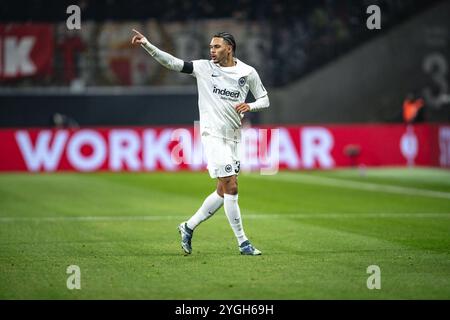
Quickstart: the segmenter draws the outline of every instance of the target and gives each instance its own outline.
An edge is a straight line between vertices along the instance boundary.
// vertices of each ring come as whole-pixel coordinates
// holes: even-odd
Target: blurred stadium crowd
[[[347,52],[362,42],[386,30],[436,1],[402,0],[345,1],[331,0],[312,1],[233,0],[229,1],[207,0],[191,1],[177,0],[155,1],[133,0],[124,1],[112,0],[51,1],[39,0],[29,1],[0,1],[0,21],[5,24],[42,23],[50,24],[53,31],[54,50],[52,56],[52,72],[44,76],[2,80],[2,86],[63,86],[76,85],[83,86],[178,85],[193,84],[190,78],[166,71],[149,58],[143,50],[137,50],[130,46],[131,28],[139,29],[161,48],[185,60],[207,58],[210,36],[217,31],[226,30],[234,34],[238,42],[237,56],[257,68],[269,87],[283,86],[298,79],[319,67]],[[382,31],[370,32],[366,27],[366,8],[373,3],[382,8]],[[81,30],[68,30],[66,26],[66,7],[75,3],[81,7]]]

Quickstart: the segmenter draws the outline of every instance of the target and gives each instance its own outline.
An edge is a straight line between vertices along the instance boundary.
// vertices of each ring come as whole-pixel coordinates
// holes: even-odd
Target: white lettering
[[[81,28],[81,10],[79,6],[77,5],[71,5],[67,7],[66,12],[68,14],[72,14],[67,18],[66,23],[66,25],[68,29],[69,30],[73,30],[75,29],[80,30]]]
[[[371,14],[372,15],[368,17],[366,21],[366,25],[369,30],[377,29],[381,29],[381,11],[379,6],[375,5],[370,5],[369,7],[368,5],[366,12],[367,14]]]
[[[279,140],[280,142],[279,133],[279,129],[271,129],[271,134],[270,149],[274,152],[269,155],[267,155],[268,134],[266,129],[259,129],[259,158],[261,163],[261,167],[260,171],[261,175],[274,175],[278,172],[280,160],[279,153]]]
[[[299,168],[300,164],[300,160],[295,147],[289,134],[288,130],[285,128],[278,128],[278,137],[279,137],[278,141],[274,141],[277,139],[271,139],[270,144],[269,151],[270,149],[270,155],[275,155],[278,149],[279,162],[280,164],[285,163],[289,169],[295,169]]]
[[[178,142],[173,148],[171,152],[171,158],[173,163],[177,165],[184,164],[188,164],[192,163],[192,155],[193,151],[192,136],[189,130],[183,128],[179,128],[172,131],[171,137],[171,141],[175,141]]]
[[[317,160],[319,166],[325,168],[330,168],[334,166],[334,161],[331,155],[331,150],[334,143],[332,134],[325,128],[315,127],[310,128],[304,128],[301,133],[301,141],[303,164],[304,168],[313,168],[316,160]]]
[[[367,288],[371,290],[374,289],[381,289],[381,271],[379,266],[375,265],[371,265],[367,267],[367,271],[366,272],[372,275],[368,277],[367,282]]]
[[[4,51],[5,59],[4,74],[6,77],[10,76],[27,75],[31,75],[35,73],[37,69],[30,57],[31,52],[35,42],[35,38],[30,36],[24,36],[20,40],[16,37],[6,37],[4,43]]]
[[[241,141],[240,148],[241,148],[240,153],[243,156],[241,160],[241,171],[250,171],[255,168],[258,168],[259,164],[258,153],[258,130],[255,128],[248,128],[242,131]]]
[[[140,139],[136,131],[128,129],[118,129],[116,130],[111,130],[109,135],[110,153],[110,169],[114,171],[119,171],[124,168],[125,164],[131,171],[136,171],[140,169],[140,161],[138,157],[138,154],[141,147]]]
[[[439,130],[439,136],[440,162],[440,166],[445,167],[450,167],[450,127],[440,127]]]
[[[149,129],[144,131],[143,137],[144,135],[143,164],[145,169],[151,171],[157,169],[157,164],[159,159],[162,168],[166,170],[176,170],[176,164],[172,162],[171,155],[168,147],[171,140],[172,133],[172,129],[165,129],[160,133],[159,137],[156,137],[156,130]]]
[[[102,136],[97,132],[93,130],[80,130],[73,135],[67,147],[67,154],[69,162],[78,170],[83,171],[93,171],[99,169],[106,159],[107,151],[106,144]],[[89,155],[84,155],[81,150],[83,146],[91,146],[93,152]]]
[[[66,285],[69,290],[77,289],[81,289],[81,271],[79,266],[75,265],[71,265],[67,267],[66,273],[71,275],[67,278]]]
[[[55,171],[57,168],[64,150],[64,147],[68,138],[68,131],[58,131],[56,132],[52,146],[50,146],[50,141],[52,137],[52,132],[49,130],[39,131],[36,140],[35,147],[33,147],[28,131],[17,131],[15,135],[17,142],[23,158],[28,170],[33,171],[39,171],[42,166],[45,171]]]

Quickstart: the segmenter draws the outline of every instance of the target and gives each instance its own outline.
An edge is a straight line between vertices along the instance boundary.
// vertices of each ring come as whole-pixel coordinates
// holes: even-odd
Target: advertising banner
[[[241,170],[257,170],[266,169],[272,172],[285,169],[293,170],[304,169],[331,169],[341,167],[364,166],[433,166],[450,167],[450,126],[424,124],[411,126],[399,125],[354,125],[278,127],[252,127],[243,129],[240,146]],[[14,129],[0,130],[0,171],[18,171],[41,172],[66,171],[153,171],[202,170],[206,168],[206,161],[197,127],[176,128],[172,127],[131,127],[125,128],[38,129]]]

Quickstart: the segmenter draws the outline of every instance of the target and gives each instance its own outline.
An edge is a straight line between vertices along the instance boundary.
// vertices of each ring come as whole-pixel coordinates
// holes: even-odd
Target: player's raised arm
[[[139,44],[157,61],[162,65],[168,69],[180,72],[188,73],[192,73],[193,70],[193,66],[191,62],[186,62],[167,53],[159,49],[148,41],[148,39],[138,31],[134,29],[131,30],[136,34],[131,39],[132,44]]]

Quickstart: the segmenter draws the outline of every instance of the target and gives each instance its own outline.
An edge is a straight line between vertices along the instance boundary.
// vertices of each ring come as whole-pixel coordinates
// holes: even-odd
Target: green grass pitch
[[[195,231],[192,256],[183,256],[176,226],[191,216],[216,185],[206,172],[148,173],[116,173],[0,174],[0,299],[284,299],[450,299],[450,171],[425,168],[408,169],[382,168],[361,172],[355,169],[322,171],[283,172],[273,176],[243,173],[239,177],[239,200],[246,234],[264,254],[256,257],[240,256],[234,236],[222,209]],[[69,290],[66,285],[69,276],[65,269],[70,265],[79,265],[81,273],[81,289]],[[381,288],[369,290],[367,286],[367,267],[376,264],[381,270]]]

